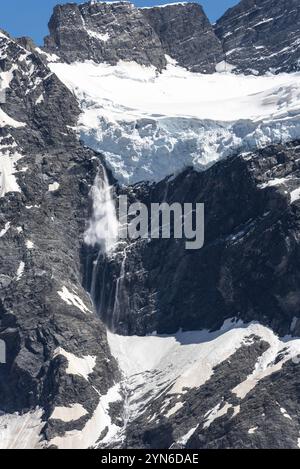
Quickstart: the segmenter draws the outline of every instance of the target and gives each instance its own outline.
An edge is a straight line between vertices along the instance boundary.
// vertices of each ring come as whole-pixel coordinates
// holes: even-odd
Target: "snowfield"
[[[50,63],[50,68],[77,97],[83,112],[79,121],[80,136],[88,146],[105,154],[107,163],[121,183],[128,184],[143,180],[158,181],[171,174],[179,172],[188,165],[193,165],[197,169],[202,169],[238,150],[247,151],[273,143],[300,138],[300,73],[259,76],[246,76],[232,74],[230,65],[220,64],[219,73],[204,75],[190,72],[176,65],[170,58],[167,69],[160,74],[155,69],[128,62],[120,62],[115,66],[91,62],[67,64],[61,63]]]
[[[216,366],[228,360],[243,345],[251,345],[255,336],[270,346],[259,356],[252,372],[237,386],[230,392],[240,400],[235,406],[223,400],[203,415],[199,415],[204,430],[208,428],[219,418],[227,415],[229,409],[234,411],[228,415],[231,419],[239,413],[245,397],[261,380],[281,370],[282,366],[289,360],[299,361],[300,349],[300,339],[289,337],[279,338],[272,330],[255,322],[246,324],[233,318],[226,320],[220,330],[212,332],[206,330],[183,332],[170,336],[149,335],[145,337],[131,336],[120,336],[107,331],[109,345],[112,353],[118,362],[123,375],[123,380],[112,387],[106,395],[102,395],[94,388],[99,395],[98,405],[82,430],[67,431],[63,434],[55,437],[47,444],[41,434],[44,424],[42,419],[43,413],[41,409],[21,415],[17,414],[0,415],[0,449],[11,448],[39,448],[54,445],[61,449],[74,449],[117,445],[123,440],[128,423],[147,412],[159,397],[163,396],[163,404],[159,413],[168,419],[174,416],[184,406],[186,393],[193,388],[201,388],[212,376]],[[94,357],[79,358],[61,349],[57,349],[54,355],[62,354],[68,359],[67,374],[81,376],[87,380],[95,365]],[[50,418],[68,422],[74,422],[88,413],[83,405],[73,403],[68,406],[55,408]],[[110,404],[124,399],[124,425],[120,427],[114,424],[109,413]],[[197,427],[193,428],[179,436],[178,443],[185,445]],[[281,412],[286,418],[291,418],[282,407]],[[158,416],[154,412],[149,421],[155,421]],[[256,432],[252,427],[249,434]]]
[[[118,362],[124,378],[122,386],[127,396],[125,413],[129,422],[133,420],[148,410],[152,403],[160,396],[164,395],[164,404],[160,411],[167,419],[176,414],[184,406],[184,395],[189,389],[202,387],[212,376],[216,366],[228,360],[243,345],[249,346],[255,336],[269,345],[268,349],[258,357],[255,367],[249,376],[230,392],[240,398],[240,404],[234,407],[224,401],[215,408],[208,411],[203,417],[207,418],[203,428],[207,428],[218,418],[226,414],[229,409],[233,408],[235,416],[239,413],[243,400],[252,389],[263,379],[281,370],[282,366],[289,360],[297,360],[300,353],[300,339],[290,337],[280,338],[270,329],[255,322],[246,324],[235,319],[230,319],[225,321],[220,331],[210,332],[206,330],[186,332],[179,332],[172,336],[164,336],[152,335],[144,337],[132,336],[121,336],[108,332],[108,340],[112,354]],[[174,402],[174,398],[182,399],[169,409],[170,401]],[[151,419],[155,420],[157,416],[154,414]],[[182,441],[187,441],[183,434]]]

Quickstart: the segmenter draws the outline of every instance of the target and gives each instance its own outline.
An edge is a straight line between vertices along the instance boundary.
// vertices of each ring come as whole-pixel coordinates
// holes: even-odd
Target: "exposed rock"
[[[81,4],[68,4],[56,6],[49,23],[50,35],[45,38],[45,46],[48,51],[56,53],[58,51],[63,60],[69,62],[89,60],[93,60],[98,63],[104,62],[115,64],[120,60],[133,61],[145,65],[153,65],[160,71],[167,63],[158,37],[141,12],[129,2],[101,3],[90,3]]]
[[[0,48],[2,55],[0,71],[12,72],[4,103],[1,107],[1,115],[5,121],[0,130],[0,165],[1,169],[0,228],[5,227],[0,239],[1,288],[0,295],[0,339],[6,342],[6,364],[0,366],[0,410],[8,414],[15,412],[27,413],[38,407],[43,410],[45,423],[55,407],[81,403],[88,413],[86,418],[65,428],[63,422],[51,421],[43,430],[49,441],[58,431],[64,433],[63,429],[83,428],[85,421],[91,417],[99,402],[99,393],[105,395],[112,386],[118,375],[117,367],[108,349],[105,328],[93,312],[93,305],[81,285],[80,251],[90,207],[88,192],[97,171],[97,159],[94,153],[80,145],[73,127],[77,121],[79,110],[75,98],[43,63],[37,54],[28,51],[3,34],[0,38]],[[81,373],[78,364],[91,362],[88,380]],[[52,183],[56,183],[57,191],[48,191]]]
[[[269,326],[281,335],[289,334],[293,317],[297,315],[300,307],[299,244],[299,200],[293,200],[293,192],[299,185],[300,172],[299,161],[300,142],[285,145],[278,145],[220,162],[204,172],[198,172],[188,169],[172,180],[167,179],[157,184],[137,184],[126,189],[130,202],[141,201],[149,207],[152,202],[201,202],[205,204],[205,243],[202,249],[194,251],[185,250],[185,240],[140,240],[120,249],[112,256],[99,260],[97,276],[98,288],[95,299],[99,314],[108,325],[123,334],[173,333],[181,328],[185,330],[219,328],[227,317],[237,317],[247,321],[257,320]],[[91,267],[86,274],[87,290],[91,282]],[[123,265],[125,273],[119,274]],[[118,300],[116,309],[116,284]],[[122,281],[117,283],[120,274]]]
[[[277,73],[294,71],[300,69],[300,6],[298,0],[243,0],[228,11],[217,21],[215,29],[216,34],[222,43],[227,62],[235,66],[237,72],[248,73],[265,73],[271,70]]]
[[[141,10],[157,34],[161,41],[164,51],[180,65],[194,72],[209,73],[215,72],[216,65],[223,60],[223,51],[220,42],[214,32],[213,28],[201,6],[197,3],[167,5],[162,7],[145,8]]]
[[[28,37],[15,40],[0,31],[0,72],[5,74],[5,98],[0,107],[0,338],[5,343],[6,363],[0,362],[0,446],[80,448],[94,447],[143,448],[299,448],[299,412],[300,258],[300,142],[283,143],[248,153],[240,153],[201,172],[188,168],[157,183],[141,183],[121,188],[109,173],[115,196],[126,194],[130,202],[157,203],[205,203],[205,245],[200,251],[187,251],[184,240],[120,241],[108,255],[97,244],[92,248],[84,243],[84,234],[92,212],[90,190],[97,174],[101,182],[106,180],[104,158],[80,143],[76,131],[80,110],[75,97],[46,66],[47,56],[36,49]],[[57,6],[50,22],[50,35],[46,40],[46,50],[67,62],[91,60],[113,64],[120,60],[133,61],[162,70],[166,64],[165,53],[190,70],[211,73],[222,56],[220,46],[201,8],[192,4],[140,10],[125,2],[111,4],[92,3]],[[298,59],[298,3],[262,1],[244,1],[221,19],[216,29],[227,51],[233,47],[227,27],[243,49],[230,55],[239,72],[254,68],[260,73],[272,67],[292,71]],[[263,46],[267,49],[261,61],[254,52]],[[283,11],[288,25],[279,33]]]

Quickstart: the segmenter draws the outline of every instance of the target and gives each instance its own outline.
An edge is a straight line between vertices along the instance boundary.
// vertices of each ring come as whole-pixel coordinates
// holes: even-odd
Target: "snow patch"
[[[27,249],[32,250],[34,247],[34,243],[30,240],[26,240],[26,245]]]
[[[197,426],[192,428],[184,435],[177,441],[177,443],[184,446],[186,445],[188,441],[192,436],[198,428],[199,426],[198,424]]]
[[[203,430],[209,428],[212,423],[217,419],[227,414],[228,410],[233,407],[232,406],[231,404],[225,403],[222,407],[221,404],[223,403],[219,403],[212,409],[206,413],[205,417],[207,417],[206,421],[203,426]]]
[[[216,66],[216,72],[221,73],[230,73],[237,67],[233,65],[224,60],[224,61],[219,62]]]
[[[25,123],[19,122],[15,120],[9,116],[1,109],[0,110],[0,127],[7,127],[5,126],[16,128],[25,127],[26,125]]]
[[[75,355],[64,350],[64,349],[60,347],[55,350],[53,358],[60,355],[64,356],[68,362],[68,366],[65,373],[72,375],[77,375],[82,377],[86,380],[89,381],[89,376],[93,371],[96,364],[96,356],[85,356],[81,358],[76,356]]]
[[[64,285],[62,289],[62,290],[57,292],[61,299],[69,305],[74,306],[84,313],[92,313],[90,309],[88,309],[84,303],[79,296],[78,297],[75,293],[71,293]]]
[[[58,182],[53,182],[55,183],[49,184],[48,191],[53,192],[57,191],[59,189],[60,185]]]
[[[10,227],[11,223],[10,222],[6,222],[8,223],[5,223],[5,227],[0,231],[0,238],[2,238],[8,231]]]
[[[21,261],[17,270],[16,275],[16,279],[18,282],[21,278],[24,272],[25,267],[25,263],[22,261]]]
[[[59,420],[66,422],[69,422],[78,420],[82,417],[86,415],[88,413],[86,409],[80,404],[76,403],[78,404],[73,404],[68,407],[56,407],[50,417],[50,419],[54,419]]]
[[[293,203],[298,200],[300,199],[300,188],[298,188],[294,190],[290,193],[291,201],[291,203]]]
[[[39,105],[40,104],[44,101],[44,97],[42,93],[37,99],[35,102],[35,105]]]
[[[119,386],[117,385],[110,389],[106,395],[100,397],[99,403],[91,419],[86,424],[84,428],[80,431],[76,430],[66,432],[63,436],[59,436],[54,438],[50,441],[49,446],[54,445],[61,449],[87,449],[95,446],[99,439],[103,431],[107,428],[108,432],[101,442],[110,441],[118,431],[119,427],[112,423],[109,414],[109,407],[110,403],[121,400],[121,397],[119,393]]]
[[[190,2],[175,2],[173,3],[168,3],[160,5],[156,5],[148,7],[142,7],[139,9],[145,9],[160,8],[164,8],[170,6],[176,6],[174,5],[180,6],[184,6],[188,4]]]
[[[172,408],[168,410],[168,412],[164,415],[168,418],[170,417],[179,411],[183,406],[184,405],[183,402],[177,402]]]
[[[60,57],[53,53],[47,53],[38,47],[37,46],[35,50],[46,58],[48,62],[56,62],[60,60]]]
[[[248,434],[254,434],[258,428],[259,427],[253,427],[248,430]]]
[[[285,184],[288,180],[288,178],[275,178],[268,181],[269,182],[264,183],[259,186],[262,189],[264,189],[268,187],[272,187]]]
[[[284,417],[290,420],[292,420],[291,416],[288,414],[285,408],[281,407],[280,410],[280,411]]]
[[[107,33],[101,34],[101,33],[86,29],[87,34],[91,37],[95,39],[99,40],[103,42],[107,42],[110,38],[110,37],[109,33],[105,32]]]
[[[270,346],[258,359],[253,372],[241,383],[235,387],[232,391],[238,397],[242,399],[263,379],[281,370],[284,364],[290,360],[297,358],[300,353],[300,339],[298,339],[287,337],[280,340],[270,329],[264,328],[264,334],[260,335]]]
[[[7,193],[14,192],[22,192],[17,182],[15,175],[16,169],[15,167],[18,160],[23,157],[18,153],[10,154],[7,152],[3,154],[0,154],[0,197],[4,197]],[[1,121],[0,124],[1,127]]]

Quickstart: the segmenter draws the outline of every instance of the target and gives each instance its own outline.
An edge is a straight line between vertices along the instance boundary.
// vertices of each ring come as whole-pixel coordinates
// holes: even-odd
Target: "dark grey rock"
[[[145,65],[153,65],[159,70],[165,67],[166,61],[160,40],[141,12],[129,2],[118,2],[109,4],[102,3],[68,4],[56,6],[49,23],[50,36],[45,38],[45,45],[46,49],[59,55],[66,62],[93,60],[98,63],[104,62],[115,64],[120,60],[133,61]]]
[[[214,73],[216,64],[222,61],[224,56],[221,44],[214,32],[213,28],[201,6],[197,3],[188,3],[186,4],[178,4],[161,7],[146,8],[141,10],[146,19],[148,20],[160,39],[164,50],[170,57],[176,60],[178,64],[194,72],[209,73]]]
[[[222,43],[227,62],[236,66],[236,72],[251,73],[255,72],[262,74],[270,70],[277,72],[290,72],[300,69],[300,5],[298,0],[242,0],[239,4],[230,9],[217,21],[215,29],[216,34]]]
[[[108,349],[105,327],[93,312],[93,306],[81,283],[80,251],[91,204],[87,195],[95,177],[98,161],[93,152],[81,146],[73,129],[80,112],[75,98],[46,66],[37,53],[23,49],[27,42],[22,41],[22,47],[9,37],[0,37],[1,52],[0,71],[7,71],[14,67],[13,76],[1,110],[16,121],[25,123],[23,127],[2,126],[0,130],[0,159],[17,152],[21,157],[16,164],[16,179],[21,192],[0,193],[0,229],[10,223],[9,229],[0,239],[0,285],[0,339],[6,341],[6,364],[0,364],[0,410],[6,413],[27,412],[40,406],[43,410],[45,423],[44,434],[48,440],[63,431],[83,427],[86,419],[65,425],[61,422],[51,420],[46,423],[55,406],[66,406],[81,402],[91,416],[100,399],[97,391],[104,395],[119,377],[118,368]],[[55,356],[55,352],[59,347],[77,357],[96,356],[96,365],[87,382],[82,376],[66,374],[67,360],[61,355]],[[64,287],[82,299],[88,310],[84,312],[75,305],[62,299],[59,294]],[[49,185],[55,182],[59,184],[58,191],[49,192]],[[5,178],[1,173],[0,184],[2,191]],[[22,262],[25,269],[16,275]]]
[[[180,329],[189,330],[219,328],[225,319],[236,316],[247,322],[254,320],[269,326],[281,335],[289,334],[293,317],[298,315],[300,305],[299,244],[299,202],[291,204],[289,192],[299,186],[300,169],[299,162],[300,151],[299,142],[273,146],[245,156],[240,155],[218,163],[203,173],[188,169],[171,181],[167,179],[157,184],[137,184],[126,189],[130,201],[140,201],[148,205],[152,202],[201,202],[205,204],[205,243],[203,249],[192,251],[185,250],[185,240],[152,240],[129,244],[126,250],[125,273],[118,285],[118,302],[115,301],[116,287],[124,257],[123,248],[111,259],[100,258],[96,272],[99,287],[94,298],[100,315],[109,327],[113,327],[120,333],[141,335],[155,331],[159,333],[174,333]],[[263,184],[277,177],[288,177],[287,184],[264,188]],[[88,291],[91,280],[91,267],[86,271],[85,282]],[[98,253],[89,253],[91,263]]]

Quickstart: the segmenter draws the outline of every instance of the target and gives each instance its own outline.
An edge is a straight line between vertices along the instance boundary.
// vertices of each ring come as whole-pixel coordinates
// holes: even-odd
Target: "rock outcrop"
[[[65,61],[69,62],[89,60],[93,60],[98,63],[105,62],[115,65],[119,60],[132,61],[148,66],[152,65],[159,70],[165,67],[166,61],[160,40],[153,29],[139,10],[128,2],[118,2],[114,3],[100,3],[68,4],[56,6],[49,23],[50,36],[45,38],[45,44],[46,50],[56,53]]]
[[[26,448],[47,447],[70,448],[299,448],[300,276],[300,140],[278,144],[229,157],[202,172],[189,167],[160,181],[121,186],[106,169],[104,156],[84,146],[78,139],[79,104],[75,96],[46,65],[53,59],[68,62],[91,60],[115,65],[120,59],[150,65],[161,71],[167,64],[166,54],[191,71],[212,73],[223,57],[221,46],[201,8],[193,4],[141,9],[125,2],[110,4],[91,2],[83,5],[71,4],[55,7],[44,52],[36,48],[29,38],[13,39],[0,30],[0,85],[4,97],[0,104],[0,335],[1,354],[0,359],[0,446]],[[86,229],[93,213],[90,190],[97,180],[108,182],[115,187],[102,187],[115,197],[126,193],[130,202],[157,203],[205,203],[205,244],[200,251],[186,251],[185,239],[119,240],[108,253],[97,243],[92,247],[85,242]],[[215,27],[229,60],[241,72],[296,69],[298,57],[298,2],[247,0],[228,12]],[[153,124],[146,117],[141,124]],[[112,211],[112,199],[106,206]]]
[[[252,74],[256,73],[263,74],[269,71],[278,72],[291,72],[300,69],[300,6],[298,0],[243,0],[228,11],[217,21],[215,29],[216,34],[222,43],[227,62],[235,66],[236,72]]]
[[[98,287],[95,300],[100,315],[109,327],[122,334],[173,333],[179,330],[219,329],[227,318],[236,317],[247,323],[255,320],[270,327],[280,335],[289,334],[292,321],[300,308],[300,278],[298,269],[299,249],[299,201],[297,197],[297,189],[299,185],[299,142],[285,145],[277,145],[252,153],[237,156],[218,163],[203,173],[188,169],[172,180],[167,179],[157,184],[137,184],[128,188],[126,192],[131,202],[140,201],[150,207],[150,203],[201,202],[205,204],[205,243],[202,249],[194,251],[185,250],[185,240],[142,240],[121,248],[115,255],[99,262],[97,277]],[[91,267],[86,278],[88,291],[91,280]],[[116,309],[115,294],[119,296]],[[115,315],[116,322],[110,324]]]
[[[147,19],[160,39],[164,52],[177,62],[180,66],[184,67],[193,72],[210,73],[215,72],[217,64],[223,61],[224,54],[220,42],[214,32],[213,28],[201,6],[196,3],[184,3],[182,4],[167,5],[161,7],[145,8],[141,10],[143,14]]]

